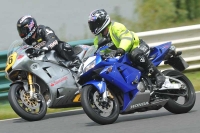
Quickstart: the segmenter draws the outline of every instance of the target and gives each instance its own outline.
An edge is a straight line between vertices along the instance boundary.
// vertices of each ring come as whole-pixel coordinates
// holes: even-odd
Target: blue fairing
[[[153,57],[152,63],[156,66],[158,66],[163,60],[171,45],[171,42],[167,42],[167,43],[162,44],[152,48],[151,52],[150,53],[149,57]]]
[[[137,89],[137,83],[139,82],[141,74],[142,73],[138,70],[125,64],[120,63],[116,62],[114,64],[106,66],[101,72],[100,75],[102,77],[111,83],[118,87],[125,93],[130,91],[134,89]]]
[[[98,64],[102,61],[101,56],[96,56],[96,64]]]
[[[83,86],[88,85],[92,85],[96,87],[100,94],[101,94],[106,91],[106,83],[102,81],[97,81],[93,80],[91,81],[90,81],[83,85]]]
[[[107,90],[106,89],[106,82],[108,82],[112,84],[121,90],[123,97],[123,108],[122,112],[127,108],[137,94],[138,92],[137,86],[140,81],[141,76],[141,72],[137,69],[132,67],[131,62],[129,59],[128,54],[126,54],[119,59],[113,58],[109,58],[105,60],[102,60],[100,55],[96,54],[96,63],[95,67],[91,69],[82,75],[81,76],[84,80],[84,78],[91,77],[94,72],[94,70],[100,70],[99,75],[101,77],[105,80],[99,81],[92,79],[83,85],[90,85],[88,84],[95,86],[100,93],[102,93]],[[157,66],[162,62],[170,47],[172,42],[168,42],[152,48],[149,57],[154,65]]]

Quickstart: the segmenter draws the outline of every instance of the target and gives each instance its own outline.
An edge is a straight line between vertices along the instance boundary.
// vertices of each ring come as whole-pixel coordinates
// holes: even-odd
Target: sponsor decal
[[[27,48],[28,46],[29,45],[25,45],[21,47],[20,46],[20,51]]]
[[[100,84],[99,82],[97,86],[101,89],[103,85],[101,81]]]
[[[145,62],[145,60],[143,56],[138,57],[140,58],[140,62]]]
[[[146,52],[148,49],[149,48],[143,45],[139,47],[142,51],[146,53]]]
[[[33,70],[38,70],[39,68],[39,64],[38,63],[34,63],[29,67]]]
[[[21,18],[20,23],[22,23],[25,19],[30,18],[32,17],[29,15],[27,15]]]
[[[85,50],[88,50],[90,46],[86,45],[78,45]]]
[[[144,105],[149,105],[149,102],[144,102],[136,104],[130,106],[130,109],[133,109],[139,107],[146,106]]]
[[[53,31],[48,29],[46,29],[47,35],[51,33],[53,33]]]
[[[169,45],[165,45],[161,48],[164,49],[170,48],[169,47]]]
[[[21,59],[24,55],[18,55],[17,59]]]
[[[46,42],[47,41],[43,41],[39,43],[34,46],[34,48],[40,48],[44,46],[45,46]]]
[[[65,76],[51,83],[50,84],[51,88],[52,87],[68,79],[67,76]]]
[[[58,44],[58,41],[56,40],[50,44],[49,45],[49,46],[51,49],[56,45]]]
[[[42,42],[42,38],[41,38],[36,41],[39,42],[37,43]]]

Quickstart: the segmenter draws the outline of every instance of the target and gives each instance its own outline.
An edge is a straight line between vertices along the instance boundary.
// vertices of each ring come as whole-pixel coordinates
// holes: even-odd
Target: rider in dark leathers
[[[50,27],[42,25],[37,25],[37,23],[35,19],[31,16],[30,15],[26,15],[22,17],[17,21],[17,28],[19,35],[23,40],[26,44],[31,45],[36,48],[38,49],[42,49],[43,51],[48,52],[51,50],[56,50],[59,55],[65,59],[69,61],[73,61],[68,65],[71,66],[78,65],[80,62],[79,58],[76,56],[74,52],[72,47],[67,43],[62,41],[57,37],[55,33]]]

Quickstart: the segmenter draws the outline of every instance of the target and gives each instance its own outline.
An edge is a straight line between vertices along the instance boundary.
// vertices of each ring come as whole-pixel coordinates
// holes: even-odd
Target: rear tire
[[[83,109],[88,116],[88,117],[94,121],[99,124],[105,125],[106,124],[110,124],[116,121],[119,115],[119,104],[117,99],[115,95],[111,92],[113,97],[112,99],[108,98],[108,102],[103,104],[107,106],[102,106],[102,102],[98,101],[102,98],[101,97],[98,92],[96,88],[95,87],[91,85],[87,85],[82,88],[81,95],[81,102]],[[103,116],[102,117],[102,113],[104,115],[107,113],[108,113],[108,116]],[[96,93],[97,96],[95,100],[94,98]]]
[[[180,81],[184,82],[187,87],[186,90],[187,88],[187,94],[188,92],[187,96],[184,97],[185,99],[184,103],[182,104],[177,103],[173,98],[169,97],[169,101],[164,105],[165,109],[172,113],[178,114],[185,113],[189,112],[193,107],[195,103],[196,99],[196,94],[193,86],[190,80],[182,73],[178,71],[174,70],[167,70],[162,73],[166,76],[174,77],[178,76],[177,79],[182,80]]]
[[[25,91],[23,85],[21,84],[12,84],[9,90],[8,97],[9,102],[12,108],[16,113],[17,114],[22,118],[28,121],[35,121],[40,120],[45,116],[47,111],[47,106],[44,97],[40,94],[38,94],[38,100],[40,100],[40,102],[36,101],[29,101],[27,100],[29,96]],[[23,97],[25,98],[23,100],[22,96]],[[32,109],[31,107],[32,105]],[[23,93],[23,96],[22,95]]]

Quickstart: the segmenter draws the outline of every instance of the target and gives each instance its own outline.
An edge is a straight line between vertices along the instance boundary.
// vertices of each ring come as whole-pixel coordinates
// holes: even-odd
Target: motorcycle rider
[[[45,53],[50,51],[54,49],[60,56],[69,61],[72,61],[67,65],[70,67],[81,64],[80,63],[80,60],[75,54],[72,48],[68,43],[61,41],[60,40],[56,35],[55,33],[50,27],[42,25],[37,25],[37,23],[35,19],[30,15],[26,15],[22,17],[17,21],[17,28],[19,35],[23,40],[26,44],[31,45],[35,48],[40,49],[42,49]],[[36,52],[40,52],[42,51],[38,51]]]
[[[96,37],[94,39],[94,46],[99,47],[105,44],[106,43],[98,43],[102,41],[101,40],[106,38],[106,41],[103,42],[109,43],[111,44],[109,48],[115,50],[116,50],[116,52],[115,56],[120,56],[124,54],[126,53],[124,52],[129,52],[129,55],[131,60],[133,64],[142,68],[143,68],[146,73],[149,73],[156,78],[156,87],[160,89],[165,81],[165,77],[151,62],[148,58],[148,54],[150,53],[150,49],[148,45],[141,39],[139,39],[137,35],[133,32],[128,30],[123,24],[116,22],[111,22],[111,19],[107,13],[104,9],[98,9],[93,11],[92,11],[89,16],[88,24],[91,31]]]

